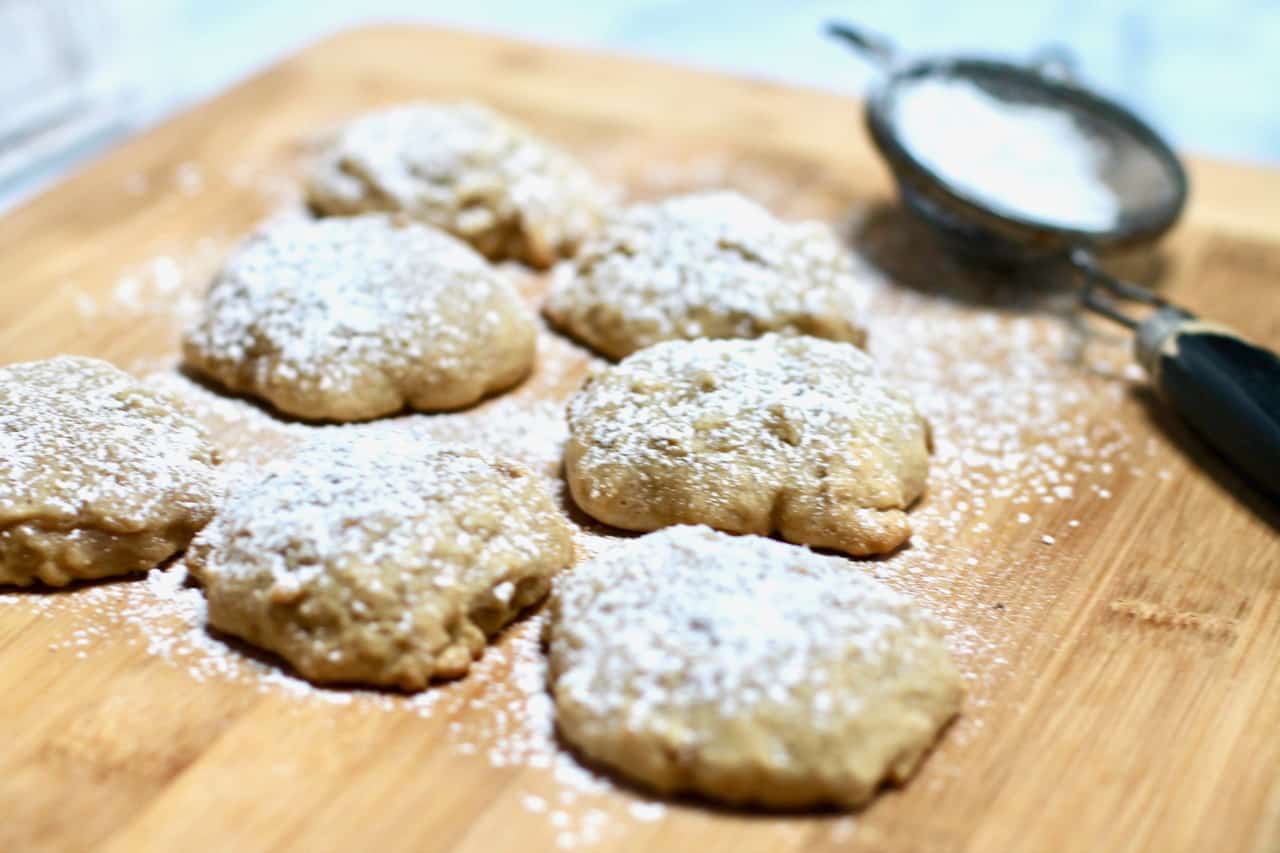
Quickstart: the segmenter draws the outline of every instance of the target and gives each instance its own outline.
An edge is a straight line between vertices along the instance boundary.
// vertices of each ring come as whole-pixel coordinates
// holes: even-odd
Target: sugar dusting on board
[[[957,266],[905,223],[876,209],[855,216],[855,244],[897,280],[866,283],[870,348],[888,376],[908,389],[933,426],[935,439],[927,498],[910,513],[915,533],[907,548],[866,565],[889,586],[909,594],[947,626],[949,645],[970,686],[964,710],[914,784],[942,787],[959,778],[963,754],[992,733],[983,729],[989,702],[1006,702],[1017,625],[1037,624],[1066,581],[1066,572],[1047,570],[1076,559],[1081,515],[1105,512],[1108,501],[1121,499],[1130,475],[1162,475],[1149,461],[1162,449],[1156,439],[1134,440],[1090,400],[1119,400],[1128,394],[1127,351],[1105,338],[1082,349],[1078,329],[1056,315],[1064,301],[1054,292],[1035,298]],[[204,631],[204,600],[180,562],[139,579],[88,586],[61,594],[0,594],[0,607],[23,608],[57,626],[51,653],[92,660],[106,644],[128,643],[197,680],[279,695],[304,703],[336,703],[375,713],[447,717],[449,749],[496,766],[542,769],[546,780],[512,793],[521,809],[545,817],[550,836],[563,848],[597,842],[627,823],[643,824],[685,807],[632,797],[619,808],[613,784],[579,765],[555,741],[539,642],[540,614],[511,627],[463,680],[411,695],[316,688],[266,660],[251,656]],[[516,458],[544,475],[562,495],[559,467],[565,432],[563,403],[595,359],[578,347],[544,330],[536,373],[518,389],[465,412],[434,416],[410,415],[348,427],[310,426],[281,420],[254,403],[224,395],[176,371],[173,355],[125,366],[184,399],[220,443],[231,477],[318,431],[393,432],[466,442]],[[675,158],[653,168],[651,152],[612,149],[594,157],[598,172],[627,182],[637,198],[727,185],[749,194],[782,216],[837,218],[846,214],[840,194],[823,175],[737,160]],[[127,329],[141,316],[163,323],[174,341],[197,303],[215,256],[231,243],[220,238],[124,273],[139,280],[106,300],[84,301],[83,319],[100,330]],[[581,560],[621,538],[571,511]],[[853,834],[857,826],[844,818],[825,818],[833,843]],[[539,301],[544,279],[525,275],[518,284],[531,303]],[[1013,552],[1021,563],[989,570]]]

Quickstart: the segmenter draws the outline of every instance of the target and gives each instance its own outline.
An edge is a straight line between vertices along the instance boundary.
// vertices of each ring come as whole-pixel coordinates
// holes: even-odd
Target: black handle
[[[893,65],[897,58],[896,51],[892,43],[886,38],[863,28],[839,21],[829,21],[825,28],[827,34],[843,41],[856,51],[881,68],[887,68]]]
[[[1237,469],[1275,497],[1280,495],[1280,356],[1247,341],[1227,329],[1200,321],[1172,308],[1160,308],[1138,326],[1136,348],[1139,359],[1166,400],[1207,441],[1232,462]]]

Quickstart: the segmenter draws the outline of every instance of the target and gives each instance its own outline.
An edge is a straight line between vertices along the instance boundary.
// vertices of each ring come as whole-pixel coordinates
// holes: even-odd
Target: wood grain
[[[1080,521],[1072,536],[1050,548],[1015,520],[1020,508],[992,498],[988,534],[955,529],[946,553],[981,553],[974,567],[950,567],[925,591],[986,640],[970,665],[975,677],[970,705],[913,782],[855,815],[760,816],[676,803],[653,822],[628,815],[636,794],[618,789],[592,799],[604,827],[594,849],[735,851],[1276,850],[1280,847],[1280,549],[1276,506],[1250,490],[1176,421],[1139,393],[1102,394],[1112,378],[1088,379],[1099,394],[1083,404],[1095,420],[1148,447],[1142,463],[1156,478],[1125,464],[1107,481],[1110,500],[1084,489],[1051,509],[1054,522]],[[0,363],[70,352],[98,355],[124,365],[173,358],[176,331],[169,316],[85,316],[76,303],[86,293],[108,301],[122,273],[156,256],[184,256],[209,237],[225,244],[272,210],[279,200],[255,188],[253,176],[287,173],[304,135],[363,108],[404,99],[466,96],[482,99],[625,174],[666,161],[689,164],[707,155],[751,166],[781,188],[776,207],[835,219],[887,196],[888,180],[863,135],[857,104],[834,96],[611,57],[426,29],[382,28],[348,33],[326,41],[130,143],[0,222]],[[564,791],[546,768],[492,762],[456,747],[450,732],[478,714],[463,701],[492,689],[481,682],[453,684],[447,708],[428,716],[304,701],[235,681],[199,681],[134,643],[96,639],[88,659],[57,650],[67,627],[41,614],[42,597],[86,595],[0,592],[0,742],[0,850],[493,850],[554,848],[558,827],[524,805],[530,795],[553,801]],[[1280,344],[1280,172],[1198,160],[1192,166],[1194,203],[1164,254],[1160,284],[1169,294],[1271,346]],[[558,399],[578,380],[579,369],[524,391]],[[200,192],[180,191],[183,168],[204,175]],[[883,228],[910,229],[889,211]]]

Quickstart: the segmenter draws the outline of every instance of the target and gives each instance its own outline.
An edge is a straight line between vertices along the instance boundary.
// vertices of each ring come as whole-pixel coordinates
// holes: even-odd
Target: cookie
[[[868,276],[827,226],[816,222],[785,223],[742,195],[728,191],[702,193],[626,208],[610,220],[557,278],[543,309],[546,316],[558,328],[614,360],[661,341],[704,338],[754,338],[769,332],[801,333],[861,345],[865,342],[860,277]]]
[[[791,807],[825,804],[856,807],[871,798],[883,781],[904,782],[910,777],[944,725],[959,711],[964,686],[934,622],[904,597],[868,576],[861,566],[758,536],[728,536],[703,527],[675,527],[632,540],[579,566],[557,581],[548,628],[549,678],[559,732],[584,756],[660,793],[691,792],[728,803]]]
[[[376,214],[361,217],[278,222],[261,229],[234,252],[207,292],[203,316],[184,338],[186,364],[232,390],[263,399],[284,413],[309,420],[358,421],[394,414],[406,408],[433,412],[463,408],[519,382],[531,369],[536,351],[536,320],[510,282],[463,243],[437,229]]]
[[[779,534],[788,541],[861,555],[889,552],[907,540],[911,532],[906,510],[924,491],[928,468],[929,429],[908,395],[880,375],[871,357],[851,344],[771,334],[752,340],[673,341],[654,345],[594,374],[569,402],[565,471],[574,500],[586,513],[608,525],[644,532],[675,524],[703,524],[732,533]]]
[[[575,250],[587,233],[596,227],[609,194],[599,188],[589,174],[568,155],[518,125],[475,103],[441,104],[422,103],[392,107],[357,118],[334,132],[323,144],[306,182],[307,196],[313,208],[325,214],[349,215],[376,211],[401,213],[454,234],[491,260],[515,259],[542,269]]]
[[[255,476],[232,487],[228,499],[187,555],[190,571],[206,591],[209,625],[280,656],[310,681],[355,683],[419,691],[434,678],[463,676],[485,647],[486,639],[547,593],[552,575],[572,562],[571,532],[542,479],[519,465],[463,446],[372,436],[345,436],[305,443]]]
[[[62,586],[76,580],[95,579],[150,569],[183,549],[213,514],[220,490],[217,453],[203,427],[174,399],[145,385],[105,362],[90,358],[60,357],[0,367],[0,584]]]

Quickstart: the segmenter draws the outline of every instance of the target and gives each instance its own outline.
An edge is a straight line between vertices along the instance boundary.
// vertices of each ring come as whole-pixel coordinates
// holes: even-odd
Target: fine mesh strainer
[[[832,23],[827,30],[873,61],[881,72],[866,100],[866,121],[873,140],[894,173],[905,207],[932,227],[955,250],[976,259],[1006,266],[1057,259],[1077,270],[1082,306],[1135,331],[1135,354],[1164,400],[1239,470],[1271,494],[1280,496],[1280,358],[1225,328],[1202,320],[1145,288],[1109,275],[1099,259],[1105,252],[1148,244],[1162,236],[1179,219],[1189,191],[1185,170],[1175,152],[1157,133],[1126,109],[1070,81],[1060,62],[1027,65],[967,57],[902,58],[885,39],[848,25]],[[1120,307],[1126,301],[1151,308],[1141,320]]]

